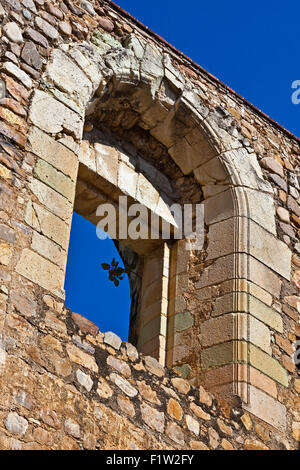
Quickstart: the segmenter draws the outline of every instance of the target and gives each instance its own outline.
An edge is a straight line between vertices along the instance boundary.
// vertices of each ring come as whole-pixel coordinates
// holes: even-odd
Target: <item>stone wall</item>
[[[1,38],[1,78],[6,84],[6,95],[0,105],[0,210],[0,283],[0,376],[2,395],[0,405],[0,448],[169,448],[216,449],[297,448],[299,441],[299,376],[293,360],[294,344],[299,336],[300,249],[299,140],[282,128],[110,2],[22,0],[0,0]],[[141,324],[148,336],[139,349],[176,368],[189,383],[149,357],[138,355],[133,346],[123,344],[112,334],[102,334],[84,318],[65,310],[63,288],[72,210],[86,204],[85,192],[94,194],[95,208],[100,198],[125,193],[165,218],[170,194],[180,202],[205,202],[206,236],[203,252],[186,252],[179,242],[169,251],[161,247],[161,275],[146,287],[160,289],[158,311],[145,316]],[[134,186],[122,185],[122,174],[125,182],[131,174]]]
[[[113,333],[102,334],[95,325],[77,314],[73,314],[48,295],[43,300],[46,315],[43,319],[36,316],[34,322],[39,324],[38,343],[34,346],[30,344],[35,325],[17,314],[9,316],[10,335],[6,353],[1,362],[6,374],[1,374],[2,405],[0,415],[3,428],[0,435],[0,449],[190,449],[197,450],[220,449],[289,449],[289,439],[243,411],[239,403],[233,408],[225,401],[215,399],[200,386],[196,388],[173,372],[164,368],[152,357],[139,355],[136,349],[128,343],[124,343]],[[19,309],[24,311],[20,300]]]

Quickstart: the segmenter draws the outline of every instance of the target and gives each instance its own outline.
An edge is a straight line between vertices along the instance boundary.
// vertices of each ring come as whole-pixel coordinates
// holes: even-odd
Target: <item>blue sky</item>
[[[183,3],[176,0],[152,0],[148,2],[141,0],[117,0],[117,4],[130,13],[155,32],[255,105],[291,132],[300,137],[300,105],[292,104],[291,97],[293,91],[291,87],[293,81],[300,80],[300,61],[299,34],[300,2],[295,0],[284,2],[276,0],[254,0],[247,2],[236,0],[205,2],[197,0],[187,0]],[[130,299],[128,280],[124,280],[117,289],[108,279],[107,273],[100,268],[101,262],[110,262],[113,256],[120,260],[111,241],[101,241],[97,239],[95,227],[76,214],[73,219],[66,279],[66,305],[73,310],[85,316],[98,325],[102,331],[113,331],[120,335],[123,340],[127,340]]]

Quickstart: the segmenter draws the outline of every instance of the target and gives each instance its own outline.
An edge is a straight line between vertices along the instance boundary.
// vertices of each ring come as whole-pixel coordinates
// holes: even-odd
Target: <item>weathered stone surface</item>
[[[255,415],[259,415],[263,420],[279,429],[284,432],[286,428],[286,410],[285,406],[280,403],[254,387],[250,386],[250,405],[244,405],[244,408]]]
[[[199,391],[199,399],[200,403],[203,403],[210,407],[212,404],[212,397],[200,384]]]
[[[145,381],[137,381],[137,384],[139,392],[142,396],[145,399],[150,402],[155,404],[160,405],[161,403],[157,397],[157,393],[151,388],[151,386],[146,384]]]
[[[119,395],[118,394],[117,401],[119,406],[122,412],[131,417],[134,417],[135,413],[135,410],[133,405],[130,400],[126,397]]]
[[[235,328],[238,328],[238,335],[240,339],[248,340],[253,344],[259,347],[267,353],[271,354],[271,334],[269,328],[261,322],[251,316],[244,314],[228,314],[226,316],[222,316],[217,318],[208,320],[202,323],[200,339],[203,347],[211,346],[212,344],[216,344],[235,339]]]
[[[88,374],[86,374],[79,369],[76,372],[76,376],[79,383],[89,392],[90,392],[93,386],[93,381],[91,378]]]
[[[37,10],[35,4],[33,0],[22,0],[22,3],[24,6],[25,7],[34,13],[37,13]]]
[[[2,71],[6,72],[22,82],[23,85],[27,88],[31,88],[33,84],[33,83],[30,77],[23,71],[13,63],[11,62],[6,62],[1,67]]]
[[[43,208],[39,205],[34,203],[34,204],[29,203],[26,207],[25,214],[25,222],[34,229],[40,232],[52,240],[66,250],[69,240],[69,228],[67,224],[53,214]]]
[[[55,265],[49,261],[46,260],[37,254],[32,251],[28,249],[24,249],[16,267],[16,271],[23,276],[35,283],[56,294],[63,288],[64,280],[63,272]]]
[[[191,316],[191,313],[187,311],[187,312],[177,314],[174,319],[174,327],[176,331],[183,331],[190,328],[194,325],[194,318],[192,314]]]
[[[112,332],[106,332],[104,335],[104,340],[103,338],[104,343],[105,343],[113,347],[114,349],[119,350],[122,343],[121,339],[114,333]]]
[[[266,445],[261,442],[257,440],[255,440],[247,439],[245,443],[245,449],[248,450],[256,450],[254,451],[263,450],[269,450],[269,449]]]
[[[292,432],[294,439],[298,442],[300,442],[300,422],[293,422],[292,428]]]
[[[54,366],[56,374],[63,377],[68,377],[71,375],[72,371],[72,367],[70,361],[66,359],[61,357],[58,354],[54,353],[56,354],[51,354],[51,357],[48,357],[49,360]]]
[[[105,399],[109,398],[113,395],[113,391],[105,379],[101,378],[99,380],[98,386],[97,393],[100,397]]]
[[[87,333],[92,335],[93,336],[97,336],[97,335],[99,331],[99,327],[81,315],[77,313],[72,313],[72,318],[74,322],[79,328],[83,333]]]
[[[146,369],[153,374],[159,377],[165,376],[164,375],[165,371],[164,372],[164,368],[160,365],[156,359],[150,356],[146,356],[144,360],[145,362]]]
[[[190,389],[190,385],[189,382],[183,379],[179,378],[173,378],[175,379],[171,379],[171,382],[174,387],[181,393],[183,394],[187,394],[188,393]]]
[[[53,312],[49,310],[49,311],[46,312],[45,318],[45,322],[46,326],[59,332],[65,334],[67,333],[66,323],[58,319],[57,315]]]
[[[30,41],[27,41],[24,46],[22,50],[21,56],[24,61],[30,66],[36,69],[36,70],[40,70],[42,67],[42,62],[41,57],[34,43]]]
[[[64,145],[52,138],[44,132],[35,127],[32,127],[29,132],[28,141],[28,149],[35,154],[75,181],[77,176],[77,172],[78,164],[76,155]]]
[[[182,419],[183,413],[182,409],[180,405],[177,401],[172,398],[170,398],[169,402],[168,400],[167,410],[169,415],[173,418],[180,421]]]
[[[108,32],[112,32],[114,28],[114,24],[111,21],[106,18],[99,17],[98,19],[98,23],[100,27],[104,29],[104,30]]]
[[[15,244],[16,242],[16,235],[14,231],[9,227],[3,224],[0,224],[0,239],[9,243]]]
[[[60,426],[60,422],[56,412],[52,409],[48,408],[43,408],[40,413],[40,416],[43,422],[49,426],[56,428],[59,428]]]
[[[48,259],[62,269],[64,269],[66,264],[66,253],[61,247],[57,245],[47,238],[34,231],[33,232],[31,246],[32,249],[44,257]]]
[[[131,370],[127,363],[123,361],[114,357],[115,356],[109,356],[107,359],[107,364],[119,372],[126,377],[130,377],[131,375]]]
[[[56,39],[60,36],[59,35],[56,29],[46,21],[43,19],[39,17],[36,17],[35,20],[36,25],[42,32],[44,34],[50,39]]]
[[[223,438],[221,442],[221,445],[224,450],[234,450],[234,448],[232,444],[227,440]]]
[[[278,207],[276,210],[276,212],[279,218],[285,223],[289,223],[290,221],[290,217],[289,213],[286,209],[282,207]]]
[[[263,167],[269,170],[274,173],[278,174],[281,178],[284,178],[284,173],[282,165],[275,159],[271,157],[265,157],[261,160],[261,165],[262,163]]]
[[[72,32],[72,28],[70,23],[65,21],[60,21],[58,25],[59,30],[62,34],[67,36],[71,36]]]
[[[34,29],[30,27],[29,27],[25,29],[25,35],[31,39],[38,44],[39,44],[45,48],[48,48],[49,46],[48,40],[44,36]]]
[[[164,425],[165,421],[164,414],[163,412],[160,412],[144,403],[143,402],[140,406],[143,421],[152,429],[162,433],[164,432]]]
[[[135,397],[138,393],[136,389],[125,379],[114,373],[113,372],[110,376],[111,381],[121,389],[124,393],[130,397]]]
[[[3,29],[3,31],[10,41],[17,43],[22,43],[23,41],[23,37],[22,32],[18,25],[14,22],[9,22],[11,23],[6,23]]]
[[[258,436],[265,442],[266,442],[270,440],[270,433],[268,429],[264,426],[260,424],[258,424],[255,426],[255,430]]]
[[[220,439],[218,433],[213,428],[209,428],[208,435],[209,433],[209,442],[210,446],[214,451],[219,445],[219,443]]]
[[[92,93],[92,84],[84,72],[62,51],[55,49],[52,54],[49,65],[47,69],[46,77],[52,82],[61,90],[68,93],[69,96],[73,96],[79,104],[85,106],[89,99]]]
[[[208,421],[211,419],[210,415],[202,410],[202,408],[193,403],[191,403],[190,408],[195,414],[197,416],[203,420]]]
[[[79,424],[70,418],[69,418],[65,420],[64,426],[66,433],[76,438],[79,438],[80,436],[80,428]]]
[[[15,402],[19,404],[28,410],[31,410],[34,404],[34,400],[32,396],[28,393],[28,394],[25,392],[21,390],[18,391],[14,393],[14,398]]]
[[[226,424],[225,424],[223,420],[219,419],[217,419],[217,423],[218,427],[222,433],[228,435],[228,436],[232,436],[233,434],[232,428]]]
[[[5,425],[8,431],[12,433],[17,435],[22,436],[26,433],[28,426],[28,421],[23,417],[19,415],[15,412],[10,412],[7,417],[5,421]]]
[[[178,444],[183,446],[184,444],[184,435],[182,429],[175,423],[168,423],[166,429],[166,435],[171,439]]]
[[[10,299],[16,310],[21,313],[21,314],[29,317],[34,316],[36,315],[37,311],[37,303],[34,299],[34,297],[31,292],[24,289],[25,290],[15,290],[11,291],[10,295]]]
[[[66,198],[59,194],[54,190],[42,182],[35,178],[30,179],[30,188],[31,190],[42,204],[46,206],[49,210],[62,219],[67,221],[71,220],[72,210],[72,206],[70,202]]]
[[[53,134],[57,134],[64,130],[68,133],[73,134],[76,138],[80,138],[82,134],[83,124],[82,118],[76,113],[55,99],[50,95],[37,89],[34,94],[29,114],[30,120],[35,126],[48,133]]]
[[[34,175],[43,182],[62,195],[66,197],[69,201],[73,201],[75,193],[75,186],[74,182],[63,174],[58,171],[51,165],[41,160],[39,158],[34,169]]]
[[[199,423],[192,417],[190,415],[186,415],[185,420],[186,418],[186,424],[188,429],[193,433],[198,436],[199,435],[200,427]]]
[[[127,355],[130,360],[134,362],[137,360],[138,360],[138,354],[137,350],[134,346],[129,343],[126,342],[125,344]]]
[[[71,344],[68,344],[66,348],[69,357],[71,361],[76,363],[80,365],[97,373],[98,371],[98,367],[94,358],[90,355],[84,352],[75,346]]]
[[[190,445],[191,449],[196,450],[210,450],[208,446],[207,445],[200,441],[196,441],[192,440],[190,443]]]

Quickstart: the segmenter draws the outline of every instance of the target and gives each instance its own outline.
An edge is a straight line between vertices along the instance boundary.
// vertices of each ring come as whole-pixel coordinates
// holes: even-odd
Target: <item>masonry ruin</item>
[[[300,334],[299,318],[300,306],[300,204],[299,167],[300,141],[261,112],[110,1],[88,1],[0,0],[1,35],[0,40],[1,63],[0,76],[6,92],[0,103],[0,282],[0,449],[298,449],[300,439],[299,372],[294,356]],[[64,281],[73,209],[97,226],[97,207],[106,201],[115,204],[124,194],[132,204],[138,202],[162,220],[172,222],[170,204],[204,204],[205,223],[203,250],[186,250],[186,240],[123,240],[119,250],[125,257],[138,256],[138,282],[132,282],[131,343],[123,343],[113,332],[100,332],[97,326],[64,306]]]

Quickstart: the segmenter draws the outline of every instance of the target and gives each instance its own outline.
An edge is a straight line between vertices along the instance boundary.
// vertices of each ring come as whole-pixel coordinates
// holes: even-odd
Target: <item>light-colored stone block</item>
[[[287,245],[270,233],[254,222],[243,217],[238,219],[228,219],[210,226],[208,237],[209,241],[208,246],[208,259],[212,259],[232,253],[236,250],[240,252],[248,253],[271,269],[289,280],[291,268],[291,252]],[[238,225],[243,232],[239,238],[236,239],[236,232]]]
[[[47,238],[34,231],[33,232],[31,246],[32,250],[37,252],[44,257],[48,259],[58,266],[64,271],[66,265],[67,259],[67,253],[59,246]]]
[[[71,221],[73,210],[72,204],[63,196],[39,180],[32,177],[29,185],[31,190],[38,199],[40,203],[44,205],[52,212],[60,218],[65,221],[69,223]]]
[[[249,218],[267,230],[267,231],[276,235],[275,212],[275,206],[272,194],[268,194],[247,188],[235,187],[209,198],[204,201],[204,210],[205,222],[209,225],[230,218],[239,216]]]
[[[235,278],[249,280],[258,285],[279,299],[281,288],[281,280],[274,272],[251,256],[241,253],[239,256],[239,262],[237,265],[236,255],[228,255],[217,259],[209,266],[205,269],[201,276],[200,281],[195,284],[196,289],[202,289],[203,287],[210,286]]]
[[[260,390],[250,385],[250,405],[243,404],[244,409],[248,411],[278,429],[282,432],[286,432],[286,410],[285,406],[276,400],[266,394]]]
[[[50,134],[57,134],[65,130],[68,133],[72,134],[79,139],[82,137],[83,127],[83,118],[60,102],[55,99],[50,95],[45,92],[40,90],[36,90],[33,97],[29,115],[30,121],[37,127]]]
[[[124,194],[128,195],[134,198],[136,197],[138,174],[137,172],[130,168],[122,162],[121,162],[119,166],[118,185],[121,190]]]
[[[80,146],[78,153],[78,158],[80,163],[84,164],[84,165],[95,173],[97,173],[96,162],[96,153],[94,147],[93,148],[88,140],[85,140],[81,141]]]
[[[64,283],[64,274],[62,270],[55,265],[49,261],[41,257],[41,256],[27,248],[25,248],[22,252],[21,256],[17,264],[16,268],[16,272],[33,282],[55,294],[59,291],[63,289]]]
[[[71,361],[83,366],[91,370],[96,373],[98,373],[98,367],[94,358],[94,357],[88,354],[72,344],[67,344],[66,349],[69,357]]]
[[[59,218],[39,205],[38,204],[29,202],[26,208],[25,215],[25,222],[33,228],[38,231],[58,244],[67,251],[69,241],[70,225],[68,225]]]
[[[213,184],[217,182],[224,184],[229,183],[229,176],[226,171],[225,167],[222,163],[222,161],[219,157],[215,157],[199,167],[194,172],[195,177],[198,182],[202,185]]]
[[[288,375],[287,371],[285,370],[277,360],[263,352],[256,347],[250,344],[250,361],[251,365],[264,373],[268,376],[272,378],[276,381],[280,383],[287,388],[289,382]]]
[[[76,181],[78,166],[78,159],[74,152],[73,152],[64,145],[55,140],[47,134],[36,127],[31,127],[30,131],[29,131],[27,147],[30,151],[50,164],[63,173],[68,176],[74,181]]]
[[[138,179],[137,186],[137,190],[136,197],[137,201],[144,205],[151,210],[154,211],[157,205],[159,197],[159,194],[157,190],[153,185],[144,175],[140,173]]]
[[[112,147],[107,145],[97,143],[96,145],[95,143],[96,161],[97,173],[106,180],[115,186],[117,186],[118,180],[118,154],[116,150]]]
[[[38,178],[43,182],[62,195],[66,197],[69,201],[73,202],[75,195],[75,182],[69,178],[59,171],[58,171],[51,165],[43,160],[39,159],[38,160],[34,169],[34,175]]]
[[[60,49],[53,49],[44,77],[45,80],[49,80],[49,82],[53,83],[61,90],[65,92],[70,96],[71,96],[84,108],[92,95],[93,89],[92,83],[84,72],[77,66],[75,62],[71,59]]]

